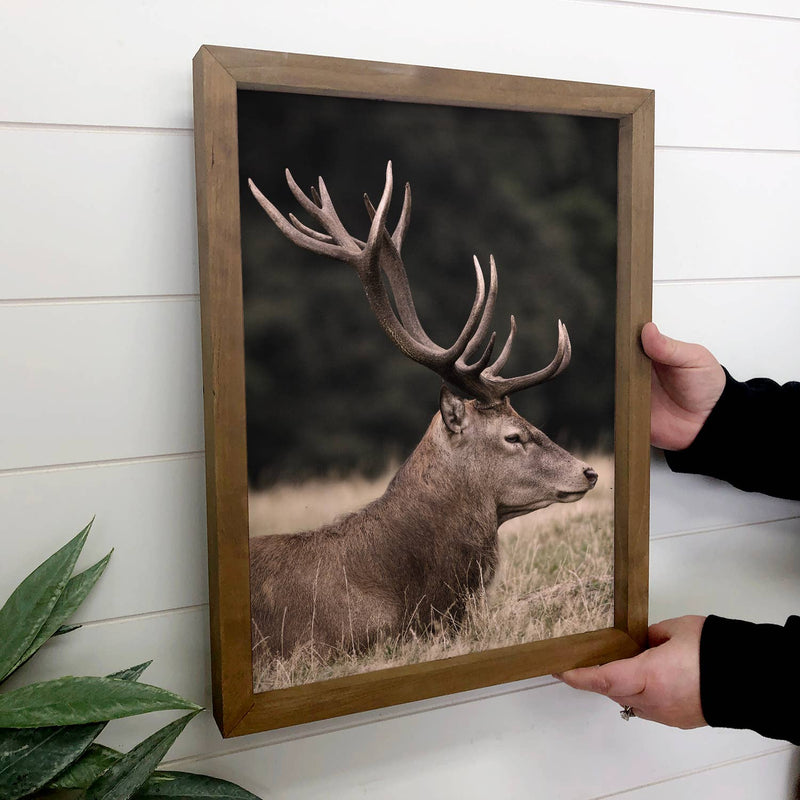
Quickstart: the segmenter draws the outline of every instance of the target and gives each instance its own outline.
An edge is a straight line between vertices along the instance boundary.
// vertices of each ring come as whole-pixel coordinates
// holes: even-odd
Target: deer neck
[[[485,487],[473,484],[469,476],[454,460],[437,413],[419,444],[397,472],[381,500],[391,506],[401,509],[404,515],[420,524],[433,526],[438,529],[456,527],[482,528],[490,536],[495,536],[498,525],[498,511],[494,499],[485,491]]]
[[[497,566],[498,521],[496,504],[468,483],[446,456],[430,430],[400,469],[382,497],[364,511],[380,524],[368,526],[374,534],[369,547],[381,563],[392,564],[385,580],[396,585],[397,596],[406,598],[414,609],[424,598],[425,607],[449,609],[458,617],[460,598],[466,592],[476,591],[491,581]]]

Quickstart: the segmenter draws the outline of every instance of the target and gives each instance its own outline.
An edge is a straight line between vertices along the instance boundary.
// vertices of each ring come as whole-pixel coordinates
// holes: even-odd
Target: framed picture
[[[654,96],[649,90],[211,46],[203,46],[194,59],[195,132],[204,381],[210,593],[214,712],[223,736],[235,736],[521,679],[633,655],[646,645],[649,488],[649,367],[638,336],[651,311]]]

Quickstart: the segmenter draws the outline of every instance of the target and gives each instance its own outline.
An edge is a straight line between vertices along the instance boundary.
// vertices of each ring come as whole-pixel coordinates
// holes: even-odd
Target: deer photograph
[[[601,120],[240,91],[240,154],[249,492],[251,616],[255,690],[261,691],[606,627],[613,613],[613,421],[615,262],[615,129]]]

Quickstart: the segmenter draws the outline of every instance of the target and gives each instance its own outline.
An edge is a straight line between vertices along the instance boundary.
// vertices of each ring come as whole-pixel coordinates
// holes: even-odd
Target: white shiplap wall
[[[654,317],[671,335],[703,341],[741,378],[763,373],[784,380],[798,377],[800,285],[796,191],[800,178],[800,12],[794,0],[719,0],[645,3],[622,0],[541,0],[535,4],[407,1],[390,5],[302,0],[287,5],[250,0],[105,3],[99,0],[0,3],[0,375],[0,503],[4,557],[0,562],[0,594],[97,513],[84,564],[116,547],[108,572],[80,614],[84,628],[52,644],[30,664],[25,679],[75,672],[101,674],[154,656],[149,680],[210,704],[206,606],[203,459],[191,107],[191,58],[201,44],[210,43],[639,86],[657,90]],[[208,713],[192,724],[169,754],[173,764],[238,781],[265,797],[595,798],[617,796],[639,800],[682,797],[773,800],[793,797],[799,763],[795,749],[748,732],[671,730],[641,722],[623,724],[609,702],[541,679],[223,743]],[[779,622],[800,607],[800,508],[798,504],[736,493],[712,480],[670,475],[657,457],[653,470],[652,617],[712,612]],[[114,725],[105,741],[125,748],[162,722],[154,717]]]

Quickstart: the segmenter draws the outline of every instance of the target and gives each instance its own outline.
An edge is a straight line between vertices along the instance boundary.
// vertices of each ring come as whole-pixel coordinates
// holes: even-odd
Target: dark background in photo
[[[285,216],[290,212],[313,226],[287,188],[284,170],[288,167],[306,193],[321,174],[348,231],[365,239],[370,224],[362,197],[367,192],[376,206],[383,190],[387,160],[393,161],[395,186],[388,228],[396,225],[406,181],[411,182],[413,205],[402,255],[421,322],[437,345],[450,346],[465,323],[476,291],[472,256],[477,254],[488,280],[489,254],[495,254],[500,288],[492,328],[498,330],[497,354],[508,333],[510,313],[516,316],[518,333],[504,377],[542,369],[556,352],[558,318],[567,325],[574,350],[570,367],[553,381],[512,396],[517,411],[562,446],[578,452],[613,450],[616,263],[617,120],[609,119],[251,91],[238,92],[246,379],[248,474],[253,489],[320,476],[373,475],[409,455],[438,409],[439,377],[402,355],[383,333],[368,306],[355,271],[349,265],[307,252],[286,240],[248,191],[249,177]]]

